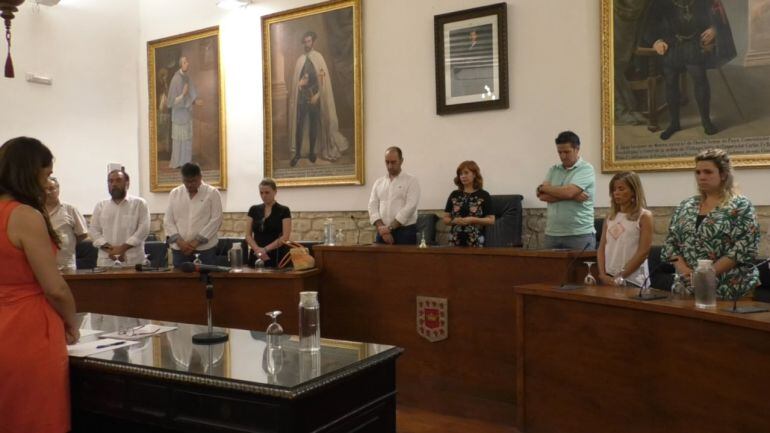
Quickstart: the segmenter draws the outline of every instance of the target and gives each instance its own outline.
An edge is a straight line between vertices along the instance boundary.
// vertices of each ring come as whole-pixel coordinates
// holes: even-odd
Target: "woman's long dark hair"
[[[43,143],[36,139],[28,137],[18,137],[7,141],[0,148],[0,194],[9,194],[16,200],[38,210],[44,217],[49,236],[59,246],[60,242],[58,236],[52,227],[44,202],[45,192],[39,181],[40,170],[53,164],[53,154]]]

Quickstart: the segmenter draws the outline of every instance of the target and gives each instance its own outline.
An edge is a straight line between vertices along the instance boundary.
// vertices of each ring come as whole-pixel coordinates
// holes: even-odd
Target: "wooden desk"
[[[740,315],[711,310],[695,310],[693,300],[664,300],[644,302],[628,299],[636,290],[621,291],[607,286],[571,291],[558,291],[546,285],[530,285],[516,288],[517,322],[517,392],[519,427],[524,432],[550,433],[591,432],[741,433],[770,431],[770,418],[766,415],[770,402],[770,313]],[[720,302],[719,308],[729,307],[730,303]]]
[[[100,273],[81,273],[64,275],[74,295],[78,311],[83,312],[88,311],[130,317],[151,317],[157,320],[199,324],[206,324],[206,307],[204,286],[196,273],[168,272],[138,272],[130,269]],[[280,321],[286,333],[297,334],[299,291],[318,290],[318,269],[303,271],[275,272],[247,269],[240,273],[212,273],[215,288],[214,293],[213,315],[215,325],[245,329],[265,329],[269,321],[265,316],[265,312],[278,309],[283,311]]]
[[[134,433],[210,432],[227,433],[261,433],[352,432],[395,433],[396,394],[395,383],[396,361],[402,350],[391,346],[322,339],[320,352],[299,352],[296,339],[283,339],[281,356],[275,356],[272,363],[267,363],[266,342],[264,333],[235,329],[223,330],[229,334],[229,342],[210,346],[194,346],[189,335],[202,331],[201,326],[176,323],[179,329],[143,340],[138,345],[117,349],[83,358],[70,358],[70,371],[74,433],[109,432]],[[135,319],[108,317],[114,321],[137,323]]]
[[[435,248],[421,249],[411,246],[314,246],[314,252],[318,266],[322,268],[321,289],[322,334],[332,338],[382,342],[406,348],[398,370],[399,403],[432,411],[514,425],[516,412],[515,353],[515,301],[513,287],[517,284],[545,281],[559,283],[569,274],[571,280],[582,279],[586,268],[580,260],[567,270],[577,253],[564,251],[537,251],[507,248]],[[431,343],[417,334],[417,295],[448,299],[448,339]],[[589,260],[595,257],[595,252],[586,252],[578,256]]]

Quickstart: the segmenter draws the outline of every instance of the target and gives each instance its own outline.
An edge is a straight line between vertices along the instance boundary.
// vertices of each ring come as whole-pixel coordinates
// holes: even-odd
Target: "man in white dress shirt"
[[[172,249],[173,263],[174,267],[179,267],[182,263],[194,261],[197,253],[203,264],[215,264],[215,253],[218,240],[217,234],[223,220],[221,198],[217,189],[203,182],[200,167],[195,163],[187,163],[182,166],[181,172],[184,184],[173,189],[170,194],[168,207],[164,219],[164,228]]]
[[[402,171],[403,157],[401,149],[394,146],[387,149],[385,153],[385,163],[388,174],[376,180],[372,190],[368,206],[370,221],[377,229],[376,243],[392,244],[416,244],[417,231],[416,227],[420,189],[417,178]]]
[[[97,265],[101,267],[113,266],[116,260],[120,260],[125,266],[132,266],[143,263],[144,257],[144,243],[150,229],[150,216],[148,208],[144,199],[126,194],[130,184],[130,177],[123,169],[111,171],[108,175],[108,190],[112,198],[98,202],[94,209],[88,232],[95,246],[99,249]]]

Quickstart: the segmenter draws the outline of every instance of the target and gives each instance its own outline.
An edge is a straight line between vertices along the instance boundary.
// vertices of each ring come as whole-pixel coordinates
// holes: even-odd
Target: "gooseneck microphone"
[[[737,303],[739,299],[743,294],[743,293],[734,292],[732,298],[733,304],[732,308],[721,309],[721,311],[725,311],[733,313],[743,314],[764,312],[769,311],[767,307],[755,305],[745,306],[738,307]],[[740,262],[736,264],[736,268],[744,268],[757,269],[770,263],[770,257],[758,263],[744,262]]]
[[[633,299],[645,301],[661,299],[664,299],[668,297],[667,295],[650,293],[644,293],[644,289],[651,280],[651,278],[659,269],[665,265],[669,265],[674,263],[677,259],[670,259],[666,261],[662,261],[655,266],[650,272],[645,279],[641,285],[638,285],[639,291],[636,296],[632,296],[629,298]],[[627,280],[625,281],[636,286],[636,285]]]
[[[591,244],[590,240],[572,260],[567,267],[565,276],[562,282],[558,287],[558,289],[563,290],[572,290],[579,289],[584,287],[584,285],[576,284],[566,284],[569,278],[570,272],[572,268],[575,263]]]
[[[191,273],[196,272],[204,274],[207,273],[225,272],[229,272],[233,268],[223,266],[219,266],[202,264],[197,264],[190,262],[185,262],[180,265],[180,270],[187,273]]]

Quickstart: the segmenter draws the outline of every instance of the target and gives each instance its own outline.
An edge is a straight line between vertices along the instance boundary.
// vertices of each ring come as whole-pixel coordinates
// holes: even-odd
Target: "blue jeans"
[[[207,250],[199,251],[195,251],[200,255],[199,257],[203,264],[210,265],[216,265],[216,246]],[[172,254],[173,266],[178,269],[182,263],[187,262],[193,262],[195,258],[194,254],[189,256],[184,255],[180,250],[172,249]]]
[[[590,234],[567,236],[555,236],[545,235],[544,242],[544,249],[553,249],[586,250],[596,250],[596,234]]]
[[[417,245],[417,229],[416,224],[411,224],[413,225],[403,226],[395,229],[391,231],[391,235],[393,236],[395,245]],[[379,233],[377,233],[376,238],[376,243],[384,244],[385,243]]]

